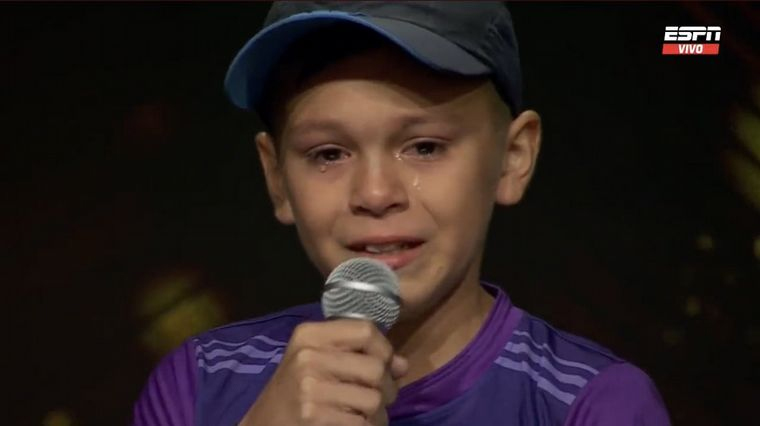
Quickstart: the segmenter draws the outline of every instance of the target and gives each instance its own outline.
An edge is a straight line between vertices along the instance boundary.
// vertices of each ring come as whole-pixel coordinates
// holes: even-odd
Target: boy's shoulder
[[[505,351],[545,357],[550,361],[561,366],[571,367],[595,375],[605,368],[613,364],[627,362],[615,354],[609,349],[593,341],[568,332],[556,327],[549,322],[525,311],[521,320],[515,328],[509,341],[505,347]]]
[[[251,341],[258,341],[276,346],[284,346],[289,339],[294,329],[300,324],[307,321],[315,321],[323,319],[321,308],[318,303],[311,303],[292,307],[266,315],[228,324],[214,328],[197,335],[191,339],[201,349],[219,345],[243,345]]]
[[[180,346],[166,356],[153,371],[134,407],[134,425],[173,424],[236,424],[256,397],[281,360],[288,341],[294,329],[303,322],[321,319],[322,315],[319,304],[297,306],[267,315],[218,327],[189,338]]]
[[[567,425],[586,424],[613,424],[618,419],[627,419],[616,424],[628,425],[628,419],[644,416],[651,424],[662,425],[670,424],[660,395],[650,377],[636,366],[614,354],[611,350],[585,338],[560,330],[539,317],[524,312],[522,317],[495,363],[514,380],[528,384],[531,390],[523,393],[545,397],[535,399],[533,409]]]
[[[299,324],[309,321],[317,321],[323,318],[320,305],[317,303],[292,307],[272,314],[233,323],[212,329],[188,340],[196,366],[195,375],[195,418],[198,424],[236,424],[256,399],[281,361],[292,333]]]

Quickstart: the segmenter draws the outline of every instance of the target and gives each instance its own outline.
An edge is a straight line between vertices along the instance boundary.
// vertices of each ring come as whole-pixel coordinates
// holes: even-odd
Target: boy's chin
[[[414,322],[424,317],[428,314],[438,305],[441,291],[431,281],[422,282],[417,279],[400,276],[400,288],[402,303],[399,322]]]
[[[416,300],[409,301],[411,302],[404,301],[397,324],[414,324],[422,321],[435,309],[436,305],[435,303],[427,303],[426,301]]]

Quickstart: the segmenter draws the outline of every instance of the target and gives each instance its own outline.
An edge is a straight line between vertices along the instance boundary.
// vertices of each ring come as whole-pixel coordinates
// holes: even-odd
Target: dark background
[[[318,298],[321,280],[305,259],[293,230],[277,225],[271,214],[252,141],[256,126],[254,118],[232,107],[223,97],[222,80],[230,59],[261,24],[267,3],[134,4],[0,4],[0,87],[2,206],[0,214],[2,296],[5,316],[4,375],[11,402],[1,423],[57,426],[125,424],[139,390],[160,356],[187,335],[225,322],[254,316]],[[744,3],[517,4],[512,6],[523,59],[527,105],[543,114],[545,130],[544,145],[534,184],[522,205],[495,214],[483,277],[502,284],[520,306],[570,331],[596,340],[647,370],[658,384],[676,425],[747,424],[760,401],[760,325],[756,307],[760,286],[760,88],[757,45],[760,16],[757,6]],[[665,25],[722,25],[720,56],[664,57],[660,52]]]

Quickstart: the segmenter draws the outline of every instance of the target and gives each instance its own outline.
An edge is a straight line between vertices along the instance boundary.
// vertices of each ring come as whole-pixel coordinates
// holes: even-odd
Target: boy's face
[[[324,276],[348,258],[360,256],[373,257],[386,262],[399,276],[405,317],[410,318],[436,304],[459,284],[477,283],[484,242],[494,203],[513,204],[519,201],[531,175],[539,145],[540,125],[536,114],[528,111],[512,121],[490,82],[441,76],[433,73],[389,47],[370,51],[329,65],[294,91],[282,104],[277,142],[265,133],[256,138],[277,218],[284,223],[294,223],[307,254]]]

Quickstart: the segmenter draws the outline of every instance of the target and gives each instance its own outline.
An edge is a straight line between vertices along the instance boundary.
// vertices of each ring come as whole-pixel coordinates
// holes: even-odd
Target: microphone
[[[362,257],[347,260],[336,267],[327,278],[321,302],[324,318],[352,318],[372,321],[382,332],[387,332],[398,320],[401,304],[398,279],[395,273],[384,263],[374,259]]]

